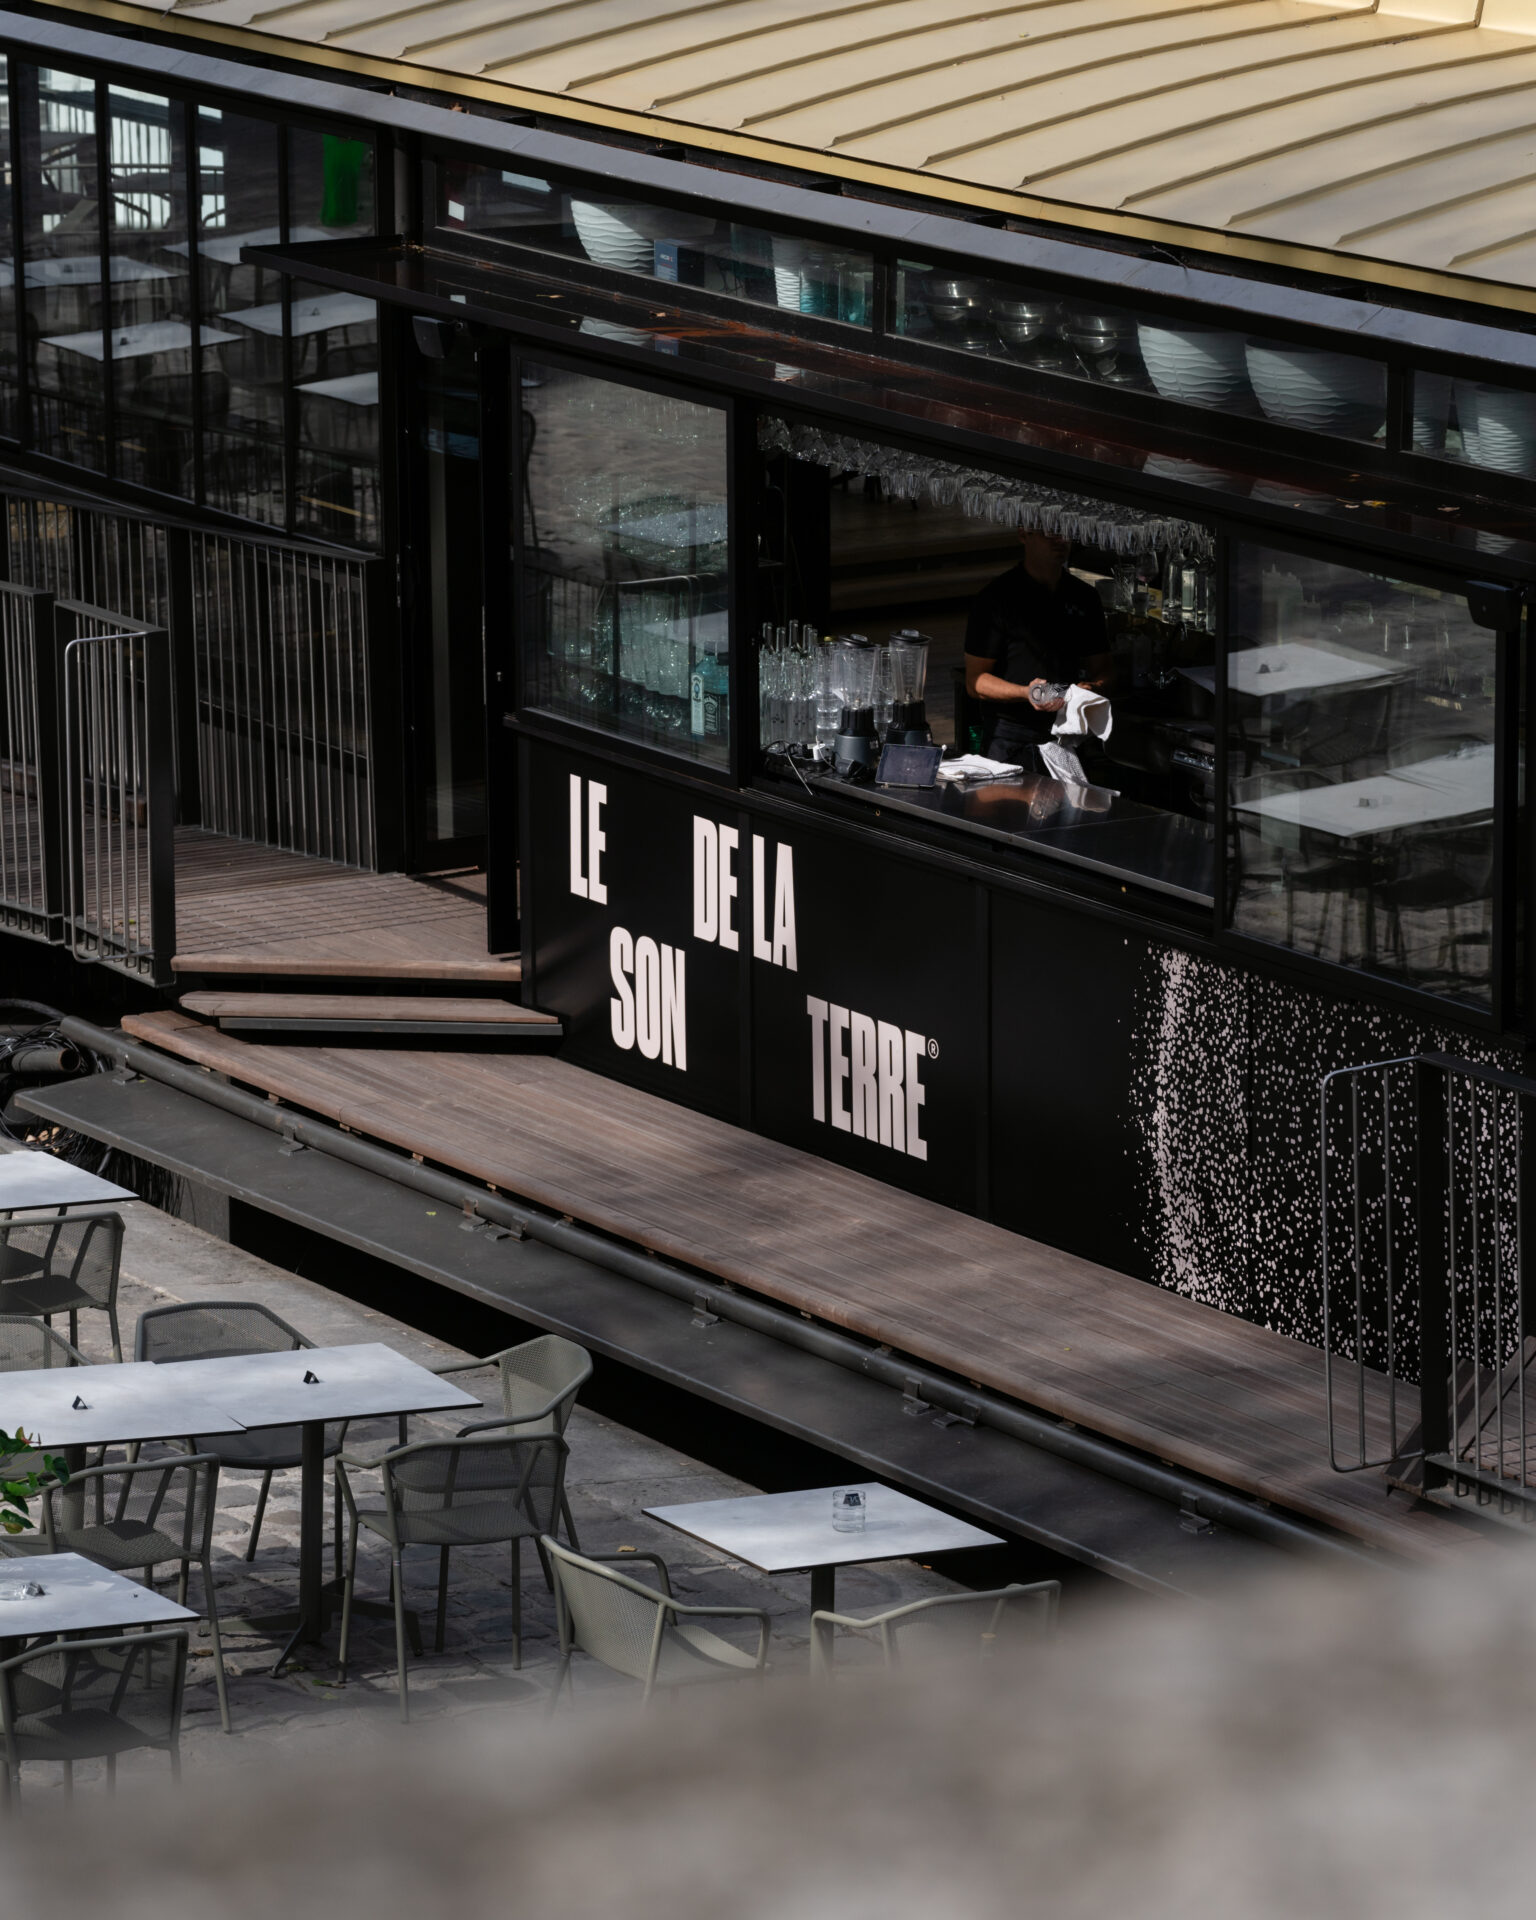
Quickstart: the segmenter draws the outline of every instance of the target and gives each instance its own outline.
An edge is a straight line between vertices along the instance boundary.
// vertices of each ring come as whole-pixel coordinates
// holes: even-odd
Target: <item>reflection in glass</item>
[[[375,224],[373,150],[371,142],[291,127],[287,132],[289,163],[289,240],[298,243],[373,233]]]
[[[13,194],[10,135],[11,113],[8,58],[0,53],[0,435],[16,439],[20,434],[18,318],[14,265]]]
[[[429,846],[475,839],[486,832],[484,621],[480,559],[481,451],[477,372],[474,350],[462,336],[446,360],[432,361],[413,356],[421,381],[420,419],[422,438],[412,469],[427,533],[425,556],[417,546],[416,563],[427,560],[429,643],[416,684],[412,723],[417,758],[416,787],[421,796],[420,837]]]
[[[117,472],[123,479],[170,494],[195,497],[193,387],[196,375],[187,238],[186,171],[181,109],[166,98],[113,85],[109,90],[108,200],[109,292],[112,377],[115,391]]]
[[[1491,997],[1495,765],[1495,634],[1473,623],[1464,597],[1326,563],[1250,546],[1239,549],[1228,668],[1233,872],[1230,889],[1232,927],[1254,937],[1486,1007]]]
[[[370,546],[378,543],[379,416],[378,305],[355,294],[293,282],[288,314],[298,407],[298,486],[295,517],[297,527],[349,545]]]
[[[559,254],[620,272],[646,276],[864,328],[872,325],[873,257],[864,251],[772,232],[702,211],[678,211],[598,190],[566,192],[548,179],[485,166],[445,162],[439,172],[438,222],[447,230]]]
[[[563,370],[525,366],[523,384],[524,508],[521,593],[529,640],[524,650],[524,693],[528,703],[594,727],[723,767],[729,759],[729,640],[727,602],[726,416],[722,410]]]
[[[266,122],[200,105],[196,117],[198,158],[198,250],[203,308],[202,377],[205,497],[209,505],[252,519],[280,524],[284,521],[282,277],[269,269],[241,264],[241,248],[279,241],[278,129]],[[274,306],[279,316],[275,327],[269,323]]]
[[[1413,444],[1416,451],[1501,473],[1536,479],[1536,390],[1522,390],[1461,378],[1420,372],[1413,375]]]
[[[896,273],[896,330],[929,344],[1010,362],[1033,372],[1077,380],[1315,432],[1365,441],[1385,438],[1387,389],[1385,365],[1358,356],[1271,341],[1009,282],[963,275],[903,260]]]
[[[25,332],[34,386],[33,439],[39,452],[97,471],[105,465],[104,381],[106,352],[101,291],[95,85],[88,77],[34,67],[20,67],[20,95]]]

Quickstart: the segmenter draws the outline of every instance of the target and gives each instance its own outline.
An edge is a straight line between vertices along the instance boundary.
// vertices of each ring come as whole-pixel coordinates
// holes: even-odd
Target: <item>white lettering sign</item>
[[[734,923],[732,902],[737,898],[739,882],[734,863],[739,844],[739,830],[696,815],[693,820],[693,937],[731,951],[739,950],[740,933]],[[772,862],[772,919],[767,908],[770,862],[766,840],[760,835],[751,836],[752,949],[755,960],[797,971],[797,950],[792,847],[776,842]]]
[[[927,1037],[810,995],[806,1003],[811,1025],[811,1118],[925,1162],[928,1147],[919,1130],[919,1114],[927,1099],[919,1069],[931,1052]]]
[[[687,1062],[685,951],[644,935],[635,940],[627,929],[617,925],[610,932],[610,971],[613,993],[610,1003],[610,1027],[615,1046],[626,1051],[637,1048],[643,1057],[686,1072]]]
[[[601,873],[601,856],[606,847],[606,836],[601,824],[601,812],[607,798],[607,786],[572,774],[569,780],[569,840],[570,862],[569,889],[572,894],[604,905],[607,900],[606,886]],[[583,805],[583,786],[587,789]]]

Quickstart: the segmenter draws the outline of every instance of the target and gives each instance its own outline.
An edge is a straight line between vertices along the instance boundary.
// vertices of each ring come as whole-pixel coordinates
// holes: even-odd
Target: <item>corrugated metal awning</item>
[[[546,110],[625,125],[864,180],[885,180],[1079,224],[1169,235],[1258,257],[1385,263],[1384,279],[1421,284],[1424,272],[1536,290],[1536,0],[1397,0],[1394,8],[1341,0],[1044,0],[968,5],[966,0],[428,0],[382,10],[364,0],[178,0],[166,20],[218,34],[299,42],[371,71],[413,69],[419,85],[451,77],[479,92],[506,91]],[[140,9],[82,0],[84,10],[125,18]]]

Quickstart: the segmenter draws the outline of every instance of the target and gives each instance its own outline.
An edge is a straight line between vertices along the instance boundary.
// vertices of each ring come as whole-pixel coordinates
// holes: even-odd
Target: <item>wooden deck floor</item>
[[[947,1369],[975,1382],[1410,1558],[1436,1559],[1480,1549],[1479,1539],[1452,1517],[1388,1492],[1379,1475],[1337,1476],[1327,1465],[1321,1356],[1316,1350],[774,1142],[547,1057],[252,1046],[176,1011],[125,1018],[128,1033],[315,1113]]]
[[[177,952],[172,965],[181,974],[455,981],[506,987],[521,979],[518,960],[486,952],[484,876],[420,879],[398,874],[375,874],[238,841],[199,829],[178,829],[176,837]]]

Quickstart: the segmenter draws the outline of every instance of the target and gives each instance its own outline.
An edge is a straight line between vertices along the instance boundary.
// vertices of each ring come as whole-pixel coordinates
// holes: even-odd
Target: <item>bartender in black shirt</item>
[[[1054,717],[1066,703],[1037,697],[1047,684],[1101,685],[1109,669],[1106,623],[1097,593],[1066,570],[1072,542],[1060,536],[1032,531],[1022,533],[1023,561],[982,590],[971,606],[964,640],[967,693],[984,704],[983,751],[993,758],[1021,764],[1026,774],[1046,771],[1036,749],[1050,738]]]

